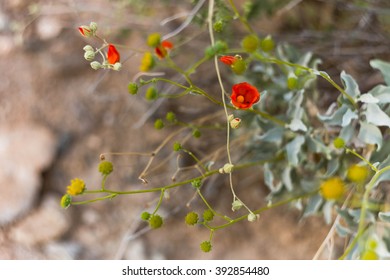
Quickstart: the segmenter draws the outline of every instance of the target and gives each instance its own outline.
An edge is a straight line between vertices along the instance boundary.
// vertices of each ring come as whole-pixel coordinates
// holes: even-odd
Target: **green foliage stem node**
[[[62,196],[60,203],[61,207],[65,209],[69,207],[71,205],[72,199],[71,195],[67,194],[66,194]]]
[[[195,212],[190,212],[186,215],[185,219],[185,223],[188,225],[192,225],[190,226],[196,225],[199,219],[198,214]]]
[[[149,225],[152,229],[156,229],[161,227],[163,224],[163,220],[161,216],[157,214],[153,214],[155,215],[151,215],[149,219]]]
[[[340,149],[344,148],[345,146],[345,142],[342,138],[338,137],[334,139],[333,144],[335,148]]]
[[[256,35],[252,34],[251,35],[247,35],[242,41],[241,44],[244,50],[251,53],[256,51],[256,50],[259,46],[260,42],[259,38]]]
[[[141,219],[145,221],[148,221],[150,219],[151,215],[149,212],[145,211],[141,213]]]
[[[214,216],[213,210],[212,212],[210,209],[206,209],[205,211],[204,209],[203,216],[204,221],[209,222],[213,220]]]
[[[159,130],[163,128],[164,127],[164,123],[163,123],[162,119],[157,119],[154,124],[155,129]]]
[[[150,87],[149,87],[146,92],[145,95],[146,100],[150,101],[154,100],[158,97],[157,90],[154,86]]]
[[[101,174],[102,172],[102,175],[109,175],[113,170],[113,166],[112,162],[108,161],[101,161],[99,164],[98,169]]]
[[[136,83],[130,82],[128,85],[128,92],[133,95],[136,95],[138,92],[139,87],[138,86]]]
[[[200,188],[202,185],[202,179],[198,178],[196,179],[194,179],[191,183],[194,188]]]
[[[211,242],[209,241],[205,241],[200,244],[200,248],[203,252],[207,252],[206,253],[211,251],[212,247]]]

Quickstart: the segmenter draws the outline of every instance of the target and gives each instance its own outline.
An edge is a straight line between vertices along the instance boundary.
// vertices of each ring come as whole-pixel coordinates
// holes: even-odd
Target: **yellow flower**
[[[145,72],[151,70],[154,65],[154,60],[153,56],[150,52],[146,52],[143,57],[141,61],[140,70],[140,71]]]
[[[70,195],[78,195],[83,193],[85,189],[85,183],[82,179],[76,178],[71,180],[71,184],[68,186],[67,187],[67,193]]]
[[[320,187],[320,192],[323,197],[328,200],[336,200],[341,198],[344,194],[346,189],[343,181],[338,177],[333,177],[323,182]]]
[[[357,183],[361,183],[365,181],[367,179],[368,173],[369,172],[366,166],[354,165],[353,165],[349,167],[347,173],[347,178],[351,181]]]

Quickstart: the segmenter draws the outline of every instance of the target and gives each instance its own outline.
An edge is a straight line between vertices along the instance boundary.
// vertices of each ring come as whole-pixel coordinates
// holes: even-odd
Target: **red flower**
[[[227,65],[229,65],[229,66],[233,64],[237,59],[235,56],[222,56],[221,58],[220,56],[220,61]]]
[[[250,108],[256,103],[260,100],[260,94],[256,88],[250,84],[246,82],[245,82],[233,85],[232,89],[231,100],[232,104],[237,108],[242,109],[246,109]]]
[[[114,64],[120,61],[120,55],[118,51],[117,50],[114,45],[110,44],[108,45],[107,58],[107,59],[110,64]]]
[[[155,48],[155,52],[158,58],[163,59],[168,53],[168,51],[172,49],[174,44],[169,41],[162,41],[160,45],[159,45]]]

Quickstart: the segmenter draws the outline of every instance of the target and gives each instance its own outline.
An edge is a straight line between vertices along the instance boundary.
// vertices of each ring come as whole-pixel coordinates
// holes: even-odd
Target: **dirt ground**
[[[2,74],[0,86],[0,150],[1,154],[0,197],[0,259],[312,259],[330,229],[320,216],[302,220],[299,212],[286,206],[265,212],[257,223],[242,222],[217,233],[214,239],[212,252],[205,254],[199,250],[199,243],[208,238],[209,232],[202,228],[193,228],[185,225],[183,219],[188,210],[185,203],[191,199],[193,192],[190,188],[171,193],[169,203],[163,205],[161,213],[165,218],[164,227],[153,232],[138,218],[141,212],[151,208],[157,196],[153,194],[117,197],[111,200],[79,206],[73,206],[66,210],[60,208],[59,202],[71,178],[82,177],[90,189],[99,188],[101,177],[97,170],[100,154],[106,152],[151,152],[167,137],[170,130],[156,131],[153,127],[154,120],[173,108],[185,118],[198,117],[205,112],[211,113],[216,108],[208,107],[195,95],[190,109],[180,102],[165,101],[153,103],[147,101],[141,96],[130,96],[127,92],[127,85],[137,72],[140,56],[131,56],[122,50],[122,57],[126,60],[121,71],[93,71],[83,57],[83,46],[90,42],[77,33],[77,26],[94,21],[98,22],[101,30],[110,40],[137,48],[145,48],[145,35],[155,30],[165,34],[176,28],[180,19],[164,26],[159,25],[163,19],[187,10],[192,6],[185,3],[179,5],[174,1],[145,1],[150,3],[147,9],[142,5],[125,5],[136,1],[73,1],[69,0],[54,1],[4,0],[0,5],[0,70]],[[320,56],[326,56],[325,66],[330,66],[330,74],[346,69],[366,81],[367,87],[381,79],[376,73],[366,73],[369,57],[388,56],[389,50],[380,47],[388,43],[390,37],[384,37],[371,52],[356,59],[360,50],[343,44],[338,50],[345,51],[348,47],[350,53],[336,54],[323,45],[313,42],[313,49]],[[109,156],[115,167],[115,176],[110,177],[109,184],[122,190],[143,185],[137,178],[146,162],[145,158],[132,156]],[[286,22],[278,17],[254,23],[261,33],[273,33],[278,40],[287,39],[307,50],[312,48],[285,31],[293,21]],[[211,182],[207,184],[209,200],[219,209],[229,212],[231,197],[227,183]],[[261,170],[255,170],[259,175],[247,181],[254,186],[247,191],[240,190],[242,197],[252,203],[262,200],[268,194],[261,181]],[[203,86],[211,91],[219,91],[215,76],[206,65],[199,74]],[[166,173],[157,174],[150,182],[157,185],[166,180],[162,177],[173,172],[176,161],[173,157],[168,163]],[[207,34],[201,34],[199,43],[188,45],[188,53],[195,56]],[[193,147],[200,153],[207,153],[206,148],[217,144],[201,140]],[[330,18],[318,23],[325,25],[335,19]],[[341,57],[347,58],[343,62],[333,63]],[[190,207],[201,205],[196,199]],[[295,26],[294,34],[298,34],[300,26]],[[313,1],[317,5],[322,5],[323,1]],[[330,7],[329,16],[336,12]],[[214,135],[209,139],[218,139],[219,135]],[[168,156],[164,150],[160,157]]]

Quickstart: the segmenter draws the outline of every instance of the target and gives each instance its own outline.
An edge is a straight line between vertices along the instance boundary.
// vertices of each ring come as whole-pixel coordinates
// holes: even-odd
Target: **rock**
[[[70,227],[70,217],[68,216],[66,211],[59,206],[60,197],[52,196],[45,199],[42,205],[24,218],[10,229],[8,238],[13,241],[15,241],[20,244],[31,246],[55,240],[67,232]]]
[[[0,219],[0,225],[5,225],[29,210],[32,206],[38,194],[41,184],[41,172],[48,167],[54,158],[56,147],[56,141],[54,136],[47,128],[30,123],[31,124],[16,125],[12,127],[0,127]]]

